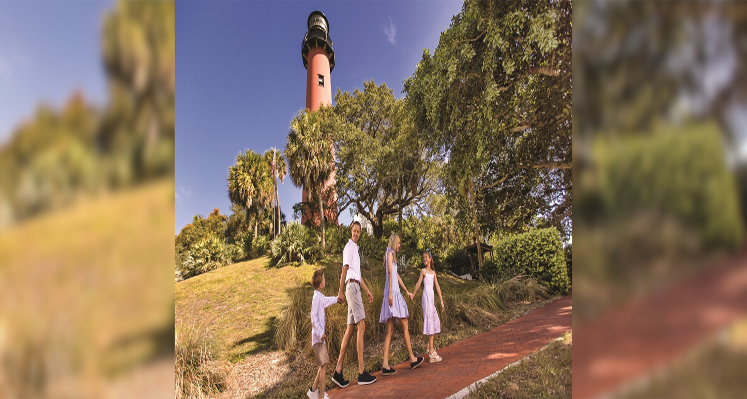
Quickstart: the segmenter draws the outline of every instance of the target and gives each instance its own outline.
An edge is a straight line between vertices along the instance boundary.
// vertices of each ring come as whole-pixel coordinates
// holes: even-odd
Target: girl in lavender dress
[[[399,250],[400,246],[400,241],[399,236],[393,232],[389,240],[389,245],[385,253],[384,266],[386,270],[386,277],[384,295],[380,317],[380,323],[387,323],[387,327],[384,345],[384,351],[382,369],[382,375],[390,375],[397,372],[389,366],[389,351],[394,324],[395,319],[399,321],[403,328],[403,333],[406,347],[409,353],[411,369],[416,368],[421,365],[423,361],[423,357],[415,357],[412,351],[408,328],[408,322],[407,318],[409,315],[407,304],[400,291],[400,286],[404,289],[410,298],[412,298],[411,292],[409,293],[397,272],[396,254]]]
[[[445,310],[440,288],[432,262],[432,258],[429,248],[423,255],[423,261],[426,267],[421,270],[420,276],[413,291],[412,296],[417,292],[422,281],[424,285],[424,289],[422,297],[423,321],[423,333],[429,337],[429,358],[431,363],[443,361],[442,359],[436,352],[434,346],[434,335],[440,332],[440,321],[437,310],[435,306],[434,287],[435,285],[441,303],[442,311]]]

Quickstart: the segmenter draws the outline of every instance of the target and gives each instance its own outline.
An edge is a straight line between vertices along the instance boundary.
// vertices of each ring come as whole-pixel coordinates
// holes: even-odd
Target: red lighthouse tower
[[[329,36],[329,27],[327,17],[320,11],[313,11],[309,16],[307,22],[308,31],[304,36],[302,44],[302,54],[303,64],[307,71],[306,96],[306,110],[315,111],[324,105],[331,105],[331,84],[330,75],[335,65],[335,58],[333,42]],[[326,208],[325,215],[327,221],[338,225],[336,202],[336,195],[333,190],[331,195],[325,199]],[[312,217],[314,226],[320,225],[319,215],[317,211],[310,217],[304,212],[302,216],[302,224]],[[333,168],[329,178],[325,183],[325,192],[330,185],[334,189],[335,179],[335,172]],[[304,186],[302,197],[303,202],[308,202],[308,192]],[[334,165],[334,159],[330,159],[330,163]],[[332,152],[334,157],[334,148]]]

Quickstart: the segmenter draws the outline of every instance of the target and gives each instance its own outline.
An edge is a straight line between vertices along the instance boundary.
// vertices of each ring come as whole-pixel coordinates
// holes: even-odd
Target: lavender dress
[[[423,293],[422,298],[423,320],[423,335],[431,335],[440,333],[440,321],[437,310],[435,306],[434,287],[434,274],[430,274],[425,272]]]
[[[409,314],[407,305],[403,296],[401,295],[397,277],[397,270],[396,257],[394,257],[395,260],[392,265],[392,270],[394,277],[394,287],[391,287],[393,296],[393,304],[391,307],[388,300],[390,287],[390,277],[388,268],[386,267],[387,253],[391,252],[394,256],[394,252],[388,247],[385,255],[384,264],[386,271],[386,278],[383,303],[380,315],[380,323],[386,323],[389,318],[407,318]]]

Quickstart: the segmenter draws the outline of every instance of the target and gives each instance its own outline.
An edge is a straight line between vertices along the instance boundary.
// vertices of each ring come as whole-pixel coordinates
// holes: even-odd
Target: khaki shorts
[[[356,324],[366,318],[361,295],[361,290],[359,284],[352,282],[348,282],[346,286],[346,298],[348,305],[348,309],[347,324]]]
[[[328,363],[328,354],[326,341],[322,343],[317,343],[312,346],[313,350],[319,366],[322,366]]]

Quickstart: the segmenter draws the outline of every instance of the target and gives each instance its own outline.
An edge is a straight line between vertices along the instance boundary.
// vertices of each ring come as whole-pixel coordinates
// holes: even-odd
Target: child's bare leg
[[[320,366],[317,373],[316,374],[312,387],[312,391],[316,391],[322,385],[324,385],[324,379],[323,381],[324,375],[322,369],[322,367],[326,367],[326,363],[325,366]]]
[[[318,377],[319,383],[318,387],[319,391],[318,397],[319,399],[323,399],[325,394],[326,382],[326,372],[328,363],[325,363],[324,365],[319,368]]]
[[[399,319],[401,324],[402,324],[405,343],[407,349],[410,357],[410,362],[415,362],[417,359],[413,354],[412,350],[411,345],[408,327],[408,323],[407,319]]]
[[[389,362],[388,364],[389,356],[389,352],[390,346],[393,330],[394,322],[394,318],[387,319],[387,327],[384,344],[383,367],[389,369]]]
[[[429,354],[435,352],[434,343],[434,335],[429,335]]]
[[[339,355],[337,364],[335,370],[336,372],[340,373],[342,372],[342,368],[344,357],[346,353],[347,347],[352,336],[353,332],[354,325],[348,323],[344,336],[342,340],[340,353]]]

